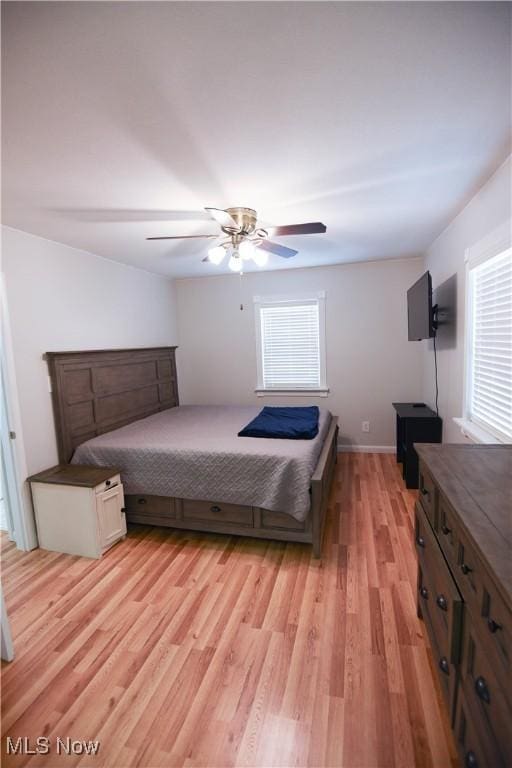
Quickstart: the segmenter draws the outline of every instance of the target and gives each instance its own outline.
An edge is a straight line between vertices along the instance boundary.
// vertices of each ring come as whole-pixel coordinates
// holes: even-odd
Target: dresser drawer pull
[[[423,599],[427,600],[429,595],[428,594],[428,589],[425,587],[421,587],[419,591],[420,591],[420,594]]]
[[[448,602],[445,596],[441,594],[439,595],[438,595],[436,599],[436,603],[439,608],[444,611],[448,611]]]
[[[486,703],[490,703],[490,694],[485,679],[482,677],[478,677],[475,681],[475,691],[479,698]]]
[[[439,667],[441,671],[447,675],[449,675],[449,663],[446,657],[442,657],[439,661]]]
[[[210,511],[213,513],[217,513],[221,512],[221,507],[217,506],[218,505],[214,505],[210,507]]]
[[[147,503],[147,500],[144,498],[139,498],[137,503],[143,505]]]
[[[464,575],[468,575],[472,570],[467,564],[463,562],[460,567],[461,567],[461,570]]]
[[[418,546],[425,548],[425,541],[423,537],[422,536],[418,536],[416,540]]]
[[[493,634],[498,630],[502,629],[502,625],[492,619],[488,619],[487,625],[490,632]]]
[[[465,764],[466,768],[478,768],[478,762],[475,753],[472,751],[468,751],[470,752],[466,753],[465,760]]]
[[[421,494],[425,497],[427,497],[427,499],[430,503],[430,493],[426,488],[422,487],[420,490]]]
[[[446,535],[450,534],[452,530],[452,529],[445,525],[443,525],[441,529],[443,534]]]

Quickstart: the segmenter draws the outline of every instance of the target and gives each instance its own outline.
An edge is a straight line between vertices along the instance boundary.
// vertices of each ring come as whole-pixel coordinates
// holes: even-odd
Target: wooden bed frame
[[[69,463],[76,448],[89,439],[160,411],[178,406],[178,390],[174,347],[147,348],[46,353],[52,388],[52,398],[60,463]],[[337,418],[333,416],[311,481],[311,510],[302,524],[287,514],[244,505],[226,504],[213,500],[192,500],[142,494],[125,496],[126,512],[128,522],[297,542],[312,543],[315,558],[320,556],[328,500],[337,454]]]

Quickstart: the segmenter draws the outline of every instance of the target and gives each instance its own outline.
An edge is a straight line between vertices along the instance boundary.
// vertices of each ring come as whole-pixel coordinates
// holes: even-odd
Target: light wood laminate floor
[[[365,768],[381,766],[455,766],[455,752],[433,673],[434,662],[415,609],[416,569],[412,535],[413,492],[405,490],[393,455],[340,454],[332,494],[322,560],[313,560],[309,546],[136,527],[99,562],[40,550],[21,554],[2,536],[2,579],[12,627],[16,661],[2,665],[3,766],[209,766],[341,766]],[[5,756],[5,736],[49,737],[53,747],[49,755]],[[101,741],[97,756],[56,754],[56,737]]]

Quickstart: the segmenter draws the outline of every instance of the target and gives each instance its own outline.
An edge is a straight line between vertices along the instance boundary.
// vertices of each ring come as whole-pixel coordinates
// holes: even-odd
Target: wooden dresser
[[[498,768],[512,765],[512,446],[415,444],[419,459],[419,492],[415,512],[415,540],[418,557],[418,615],[424,620],[431,642],[437,671],[445,699],[462,765],[466,768]]]

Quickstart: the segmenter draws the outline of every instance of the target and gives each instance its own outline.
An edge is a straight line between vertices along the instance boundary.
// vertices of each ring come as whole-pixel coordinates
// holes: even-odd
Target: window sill
[[[255,392],[258,397],[271,396],[298,396],[305,397],[310,396],[323,397],[327,397],[329,393],[329,388],[303,389],[272,389],[256,388]]]
[[[461,417],[454,417],[453,420],[460,428],[463,435],[476,443],[487,444],[497,444],[505,442],[469,420]]]

